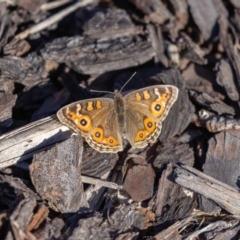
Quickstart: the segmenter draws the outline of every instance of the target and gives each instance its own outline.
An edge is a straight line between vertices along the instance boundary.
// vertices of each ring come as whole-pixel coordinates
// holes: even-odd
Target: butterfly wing
[[[119,128],[117,120],[117,115],[114,107],[114,103],[113,99],[107,98],[97,98],[95,99],[91,99],[75,102],[64,107],[60,109],[57,113],[58,118],[62,123],[70,128],[76,132],[81,134],[86,140],[90,146],[100,152],[117,152],[122,150],[122,139],[119,132]]]
[[[161,132],[162,124],[172,106],[177,99],[178,95],[178,90],[175,86],[167,85],[157,85],[149,87],[134,91],[124,96],[124,99],[126,111],[125,133],[126,137],[134,148],[142,148],[148,145],[148,143],[152,143],[156,141]]]

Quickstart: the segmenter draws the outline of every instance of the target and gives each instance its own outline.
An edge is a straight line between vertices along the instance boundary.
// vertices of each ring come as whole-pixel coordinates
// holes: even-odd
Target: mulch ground
[[[240,0],[206,0],[130,0],[126,1],[110,0],[55,1],[39,0],[0,0],[0,239],[34,240],[39,239],[116,239],[121,240],[134,239],[212,239],[216,240],[239,239],[240,223],[240,130],[240,104],[239,100],[240,80]],[[100,153],[89,146],[82,137],[60,123],[55,114],[62,107],[75,101],[105,96],[104,91],[114,92],[125,84],[135,71],[136,75],[124,86],[123,93],[158,84],[174,85],[179,89],[178,98],[170,110],[162,125],[162,131],[157,141],[142,149],[132,149],[128,142],[124,140],[124,150],[118,153]]]

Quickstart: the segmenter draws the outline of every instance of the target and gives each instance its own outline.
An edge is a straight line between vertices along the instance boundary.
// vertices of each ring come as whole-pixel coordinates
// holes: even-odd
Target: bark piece
[[[48,209],[44,205],[40,206],[37,206],[37,203],[35,199],[27,198],[21,201],[11,215],[9,220],[10,220],[11,229],[12,230],[8,231],[6,239],[24,239],[22,238],[29,239],[35,239],[33,232],[34,228],[32,228],[35,220],[35,227],[37,228],[45,221],[48,216]],[[36,219],[38,219],[38,223],[36,225]]]
[[[159,240],[182,239],[186,238],[187,239],[201,238],[206,239],[231,239],[232,235],[234,238],[239,228],[239,220],[232,217],[217,214],[213,213],[211,214],[204,212],[199,211],[195,211],[191,216],[180,220],[176,222],[166,229],[163,230],[159,233],[154,236],[154,239]],[[187,228],[192,229],[186,233],[181,230]],[[208,224],[200,224],[204,222]],[[198,227],[196,231],[195,227]]]
[[[37,205],[37,203],[35,199],[23,199],[18,205],[10,217],[10,222],[12,229],[12,231],[9,231],[6,237],[7,239],[11,237],[14,239],[21,239],[20,235],[21,236],[22,235],[27,239],[34,239],[32,234],[28,231],[27,230],[28,225],[33,217],[34,215],[33,210],[34,212],[34,209]]]
[[[102,9],[94,8],[92,9],[84,9],[80,16],[78,18],[80,25],[84,30],[83,34],[88,37],[96,39],[105,38],[111,38],[111,39],[125,36],[142,34],[144,33],[142,29],[134,24],[129,16],[125,10],[121,9]]]
[[[130,2],[131,2],[148,17],[151,22],[158,24],[162,24],[166,21],[173,17],[171,13],[170,12],[161,1],[153,0],[148,1],[134,0],[130,0]]]
[[[174,173],[173,177],[175,182],[184,187],[202,195],[218,204],[224,209],[232,214],[240,215],[240,194],[237,188],[234,188],[211,177],[193,168],[183,165],[182,166],[178,166],[174,169]]]
[[[222,220],[216,221],[201,229],[194,232],[189,235],[189,238],[193,238],[192,239],[200,237],[200,236],[205,239],[210,239],[208,238],[217,239],[233,239],[237,236],[237,232],[238,232],[240,228],[238,220],[230,219],[228,220]]]
[[[218,16],[225,16],[227,18],[229,17],[229,13],[227,7],[223,2],[224,1],[212,0],[214,6],[218,14]]]
[[[180,234],[179,229],[185,228],[185,227],[190,225],[193,220],[192,217],[189,217],[184,219],[180,221],[178,221],[176,222],[166,229],[161,231],[161,232],[155,235],[151,240],[171,240],[169,239],[181,240],[182,238],[182,234]]]
[[[212,1],[213,0],[204,0],[200,2],[196,0],[188,0],[188,4],[190,8],[191,14],[196,24],[200,30],[205,40],[207,40],[217,35],[217,30],[216,25],[217,27],[217,22],[218,14]]]
[[[144,229],[147,227],[147,220],[145,214],[140,210],[133,205],[120,205],[114,212],[110,217],[111,220],[113,224],[113,228],[118,229],[120,229],[120,232],[124,232],[122,231],[129,229],[129,226],[133,226],[134,228],[143,230]]]
[[[16,177],[5,175],[0,175],[1,188],[1,192],[3,193],[1,197],[1,204],[4,204],[10,208],[11,208],[11,205],[13,205],[16,198],[18,196],[24,195],[24,196],[29,198],[38,200],[39,202],[40,198],[38,194],[37,194],[31,186],[30,181],[28,182],[24,179],[23,179]]]
[[[5,129],[5,128],[9,126],[13,123],[12,116],[12,108],[15,104],[17,97],[17,95],[7,94],[3,92],[0,92],[0,131]]]
[[[239,94],[236,88],[234,81],[234,76],[231,67],[229,63],[223,59],[221,59],[219,64],[218,66],[217,79],[217,83],[224,88],[229,98],[234,101],[238,101],[239,99]]]
[[[73,224],[67,232],[62,235],[60,239],[62,240],[67,239],[72,240],[77,239],[81,240],[94,238],[103,239],[111,239],[110,230],[108,224],[102,224],[103,220],[101,217],[97,216],[88,216],[90,217],[84,219],[80,219],[77,223],[78,224]]]
[[[39,153],[34,156],[33,162],[30,166],[30,175],[33,183],[37,191],[43,199],[47,200],[50,207],[56,211],[65,212],[73,212],[77,211],[82,207],[87,207],[88,205],[86,201],[81,180],[81,174],[80,167],[82,159],[82,153],[83,149],[82,144],[82,138],[79,136],[73,136],[73,137],[63,142],[58,144],[54,147],[44,152]]]
[[[202,65],[208,64],[207,63],[207,59],[204,59],[203,56],[205,55],[204,51],[202,51],[198,45],[194,43],[188,35],[184,33],[181,33],[180,37],[177,42],[177,45],[180,50],[182,57],[184,57],[190,60],[195,63]]]
[[[211,96],[212,97],[216,97],[222,100],[225,99],[225,95],[221,94],[220,92],[219,86],[216,82],[216,77],[214,71],[204,66],[199,65],[191,63],[183,72],[182,75],[183,77],[186,81],[186,89],[189,89],[194,90],[198,92],[202,92],[207,94]]]
[[[177,18],[177,23],[178,25],[180,21],[181,26],[178,27],[178,29],[180,29],[184,28],[188,21],[189,17],[188,9],[188,5],[186,0],[170,0],[170,2],[174,10],[176,18]]]
[[[60,236],[59,232],[63,227],[63,220],[56,218],[52,220],[47,220],[49,212],[48,208],[43,205],[38,205],[35,199],[31,198],[25,198],[20,201],[11,214],[9,218],[5,218],[5,223],[9,224],[8,231],[4,237],[5,228],[4,230],[3,226],[0,226],[2,239],[26,239],[30,240],[41,239],[52,239],[53,236],[58,237]],[[57,223],[58,225],[54,227]]]
[[[227,18],[229,17],[229,13],[227,8],[223,1],[213,0],[212,1],[214,6],[218,14],[218,16],[225,16]]]
[[[58,219],[57,217],[51,220],[51,221],[49,220],[42,226],[34,231],[34,235],[36,238],[37,239],[57,239],[61,237],[62,236],[62,232],[61,232],[64,227],[64,220],[59,217]]]
[[[23,127],[10,132],[0,136],[0,168],[2,168],[13,165],[19,161],[25,160],[32,156],[36,153],[44,150],[49,148],[53,144],[60,141],[67,139],[72,135],[71,131],[65,126],[64,126],[58,121],[56,116],[53,116],[34,122]]]
[[[15,84],[13,80],[9,80],[5,79],[7,80],[0,82],[0,92],[3,93],[7,94],[8,95],[13,93],[15,89]]]
[[[29,54],[27,57],[23,58],[10,56],[6,57],[0,59],[0,68],[1,72],[0,77],[0,82],[5,80],[6,79],[12,79],[18,82],[27,86],[32,86],[36,85],[41,82],[41,81],[47,77],[48,73],[46,73],[45,64],[44,60],[39,56],[35,54]]]
[[[37,211],[30,222],[29,223],[27,227],[27,230],[30,231],[36,230],[43,222],[48,216],[49,212],[48,208],[44,205],[41,205],[38,209]]]
[[[225,114],[235,115],[235,111],[233,107],[229,106],[223,102],[219,99],[211,97],[211,96],[206,93],[198,93],[192,90],[190,92],[191,97],[200,105],[206,107],[220,115]]]
[[[240,155],[240,137],[235,136],[228,132],[222,132],[217,134],[216,134],[209,140],[208,145],[208,150],[206,156],[206,160],[203,169],[204,173],[207,174],[216,179],[233,187],[237,187],[239,179],[239,175],[240,169],[238,156]]]
[[[140,65],[150,60],[155,54],[155,53],[149,42],[145,39],[135,36],[124,37],[110,40],[106,39],[91,39],[84,37],[73,37],[67,38],[67,37],[56,39],[53,42],[46,44],[45,48],[41,52],[42,56],[47,60],[55,61],[59,63],[65,63],[72,69],[80,73],[87,74],[100,74],[109,71],[122,69]]]
[[[168,142],[163,145],[164,146],[159,146],[157,150],[156,149],[157,155],[158,156],[154,159],[153,164],[154,167],[160,170],[161,169],[166,165],[170,163],[174,164],[178,162],[180,162],[190,166],[193,166],[194,162],[194,153],[192,149],[190,148],[188,144],[180,144]]]
[[[25,40],[14,40],[4,46],[3,51],[4,54],[6,55],[10,55],[18,57],[20,57],[25,54],[29,51],[31,47],[29,43]]]
[[[234,14],[231,18],[231,21],[235,28],[238,34],[239,32],[240,34],[240,22],[239,24],[240,15],[239,10],[235,9]]]
[[[197,206],[196,201],[194,198],[186,195],[181,187],[173,182],[170,176],[172,172],[173,168],[172,169],[172,164],[167,165],[167,169],[163,171],[162,175],[159,181],[158,188],[155,205],[156,209],[155,211],[156,215],[161,216],[161,218],[160,222],[172,221],[174,220],[181,219],[188,216],[192,213],[194,208]]]
[[[150,198],[152,196],[153,192],[153,187],[155,178],[155,174],[150,164],[146,164],[148,165],[136,165],[129,169],[128,169],[123,185],[123,189],[125,189],[134,201],[140,202]]]
[[[168,66],[168,62],[165,54],[165,50],[164,41],[161,28],[159,27],[161,26],[156,26],[152,24],[148,24],[147,27],[148,32],[150,40],[151,40],[152,46],[156,53],[155,57],[155,61],[156,63],[160,63],[164,66],[166,67]]]
[[[10,38],[13,37],[17,29],[17,28],[14,24],[11,18],[11,14],[9,12],[7,8],[7,4],[5,2],[1,2],[0,5],[0,42],[0,48],[1,50],[3,46],[5,46]]]
[[[140,210],[136,209],[132,206],[121,205],[117,208],[114,211],[109,217],[108,220],[96,215],[94,216],[89,216],[85,218],[79,219],[77,223],[74,223],[69,226],[68,230],[64,233],[60,239],[66,239],[73,240],[77,238],[81,240],[90,239],[114,239],[121,234],[126,232],[133,233],[138,233],[137,229],[142,230],[146,228],[146,218],[144,214]]]
[[[240,121],[236,119],[232,118],[225,117],[217,115],[212,114],[212,113],[205,110],[200,110],[198,113],[199,118],[197,123],[196,124],[197,126],[206,127],[209,132],[213,132],[213,133],[222,131],[227,130],[236,130],[240,129]]]
[[[99,177],[103,176],[108,172],[112,170],[116,164],[119,158],[117,154],[101,153],[101,154],[87,145],[88,144],[85,144],[83,153],[82,168],[82,174],[95,177]]]
[[[240,55],[238,51],[238,46],[235,44],[234,44],[230,34],[228,32],[229,24],[226,18],[227,17],[222,16],[218,19],[218,23],[220,28],[220,43],[221,43],[224,50],[225,51],[230,63],[233,68],[234,72],[236,76],[236,82],[238,91],[239,93],[240,87]],[[233,36],[236,38],[237,38],[237,36]]]

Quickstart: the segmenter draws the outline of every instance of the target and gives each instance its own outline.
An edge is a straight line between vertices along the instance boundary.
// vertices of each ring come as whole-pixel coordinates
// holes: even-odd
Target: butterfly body
[[[60,121],[75,131],[82,134],[90,146],[100,152],[118,152],[123,150],[122,137],[126,138],[129,141],[133,148],[142,148],[156,141],[161,131],[163,121],[166,117],[170,109],[176,100],[178,95],[178,90],[175,86],[167,85],[158,85],[144,88],[131,92],[124,96],[119,92],[115,91],[113,99],[109,98],[98,98],[79,101],[68,105],[59,110],[57,114]]]
[[[114,102],[115,109],[117,117],[117,125],[118,123],[120,133],[123,134],[124,132],[124,128],[125,112],[125,106],[123,98],[121,94],[117,91],[115,91]]]

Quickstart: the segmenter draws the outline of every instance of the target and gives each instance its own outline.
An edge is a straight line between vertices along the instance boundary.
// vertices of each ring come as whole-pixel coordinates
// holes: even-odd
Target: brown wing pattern
[[[91,147],[101,152],[117,152],[122,150],[122,141],[121,136],[119,136],[118,126],[116,120],[117,116],[114,107],[114,103],[113,99],[105,98],[97,98],[95,99],[91,99],[75,102],[64,107],[58,111],[57,115],[60,121],[76,132],[81,133]]]
[[[148,143],[152,143],[156,141],[161,132],[162,124],[172,106],[177,99],[178,95],[178,90],[175,86],[167,85],[157,85],[138,90],[130,93],[124,97],[124,101],[126,105],[126,113],[125,134],[132,146],[136,148],[142,148],[148,145]]]

